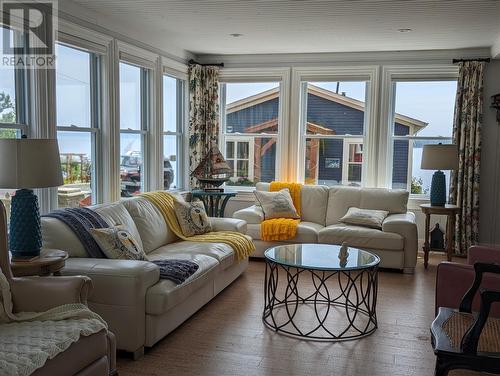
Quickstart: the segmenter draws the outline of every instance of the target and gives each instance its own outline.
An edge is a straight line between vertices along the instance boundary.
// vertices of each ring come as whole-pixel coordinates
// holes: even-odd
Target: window
[[[457,86],[457,81],[453,80],[411,81],[398,80],[393,82],[394,98],[394,109],[391,134],[392,156],[392,188],[408,189],[412,194],[429,195],[431,181],[434,171],[420,169],[423,145],[439,143],[451,143],[452,130],[454,111],[454,104]],[[445,171],[448,183],[449,181],[449,171]]]
[[[305,153],[304,180],[306,184],[343,185],[361,186],[364,159],[363,156],[363,148],[365,125],[365,96],[367,83],[363,81],[324,81],[322,82],[303,82],[301,95],[303,108],[302,125],[302,138],[306,146]]]
[[[253,82],[251,83],[229,83],[221,84],[222,113],[223,145],[222,150],[229,164],[233,169],[233,175],[227,185],[238,186],[253,186],[258,182],[270,182],[277,178],[276,162],[278,150],[277,146],[280,120],[280,82]]]
[[[120,114],[120,188],[122,197],[127,197],[138,194],[146,189],[146,177],[144,173],[146,171],[145,160],[145,148],[147,132],[149,120],[149,94],[149,72],[147,69],[121,62],[119,66],[120,86],[119,90]]]
[[[163,184],[165,190],[182,188],[182,180],[180,164],[182,157],[184,106],[185,81],[164,74],[163,79],[163,173]]]
[[[56,44],[56,98],[57,120],[57,135],[61,159],[61,168],[65,185],[58,188],[58,207],[71,207],[86,206],[96,202],[96,183],[97,179],[96,166],[96,149],[100,135],[100,129],[99,98],[100,94],[99,61],[98,55],[62,44]]]

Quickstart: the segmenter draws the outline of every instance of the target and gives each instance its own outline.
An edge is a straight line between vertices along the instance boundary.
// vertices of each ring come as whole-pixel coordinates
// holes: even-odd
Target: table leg
[[[447,260],[452,262],[453,250],[454,252],[453,236],[455,225],[455,214],[452,214],[448,216],[447,221],[447,235],[446,233],[447,243],[446,247],[447,253]]]
[[[430,248],[429,240],[430,224],[430,214],[426,213],[425,222],[425,232],[424,237],[425,235],[423,251],[424,251],[424,267],[426,268],[428,267],[428,263]]]

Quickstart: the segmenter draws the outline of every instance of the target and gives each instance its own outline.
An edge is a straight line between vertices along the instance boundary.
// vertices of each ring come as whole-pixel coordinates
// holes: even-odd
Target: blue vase
[[[433,174],[432,178],[430,196],[430,202],[432,206],[445,206],[446,202],[446,180],[445,175],[442,171],[438,170]]]
[[[42,244],[41,225],[38,201],[37,197],[31,189],[19,189],[12,198],[11,205],[11,211],[9,235],[9,248],[13,257],[20,258],[29,258],[39,255]]]

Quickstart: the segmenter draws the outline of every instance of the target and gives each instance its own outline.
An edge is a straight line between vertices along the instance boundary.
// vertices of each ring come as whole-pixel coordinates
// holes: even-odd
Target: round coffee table
[[[341,251],[341,247],[336,245],[314,244],[294,244],[274,247],[265,251],[266,267],[264,289],[264,303],[263,320],[265,325],[279,333],[302,339],[322,341],[342,341],[356,339],[372,334],[377,328],[376,307],[378,280],[378,267],[380,260],[378,256],[364,250],[349,248],[347,257]]]

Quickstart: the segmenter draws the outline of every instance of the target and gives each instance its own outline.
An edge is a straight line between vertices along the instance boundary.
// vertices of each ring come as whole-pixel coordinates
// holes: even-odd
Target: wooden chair
[[[435,376],[446,376],[451,369],[463,369],[500,374],[500,319],[489,317],[491,306],[494,302],[500,302],[500,291],[480,289],[480,308],[479,313],[473,313],[471,309],[473,300],[481,284],[484,273],[500,274],[500,264],[474,263],[475,277],[472,285],[463,297],[458,310],[444,307],[440,307],[436,318],[431,325],[432,344],[437,358],[435,372]]]

